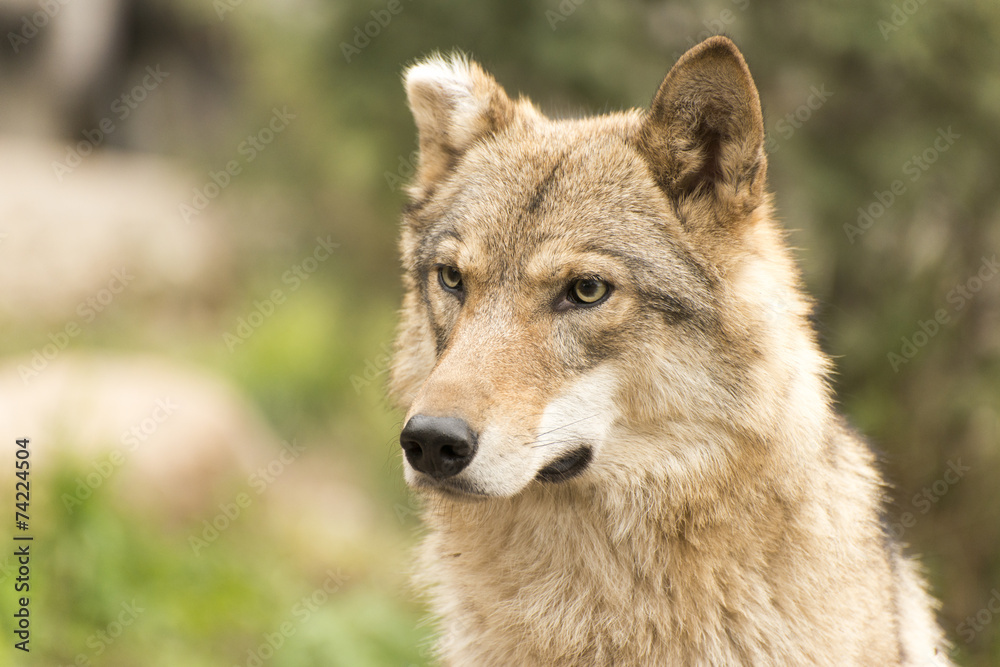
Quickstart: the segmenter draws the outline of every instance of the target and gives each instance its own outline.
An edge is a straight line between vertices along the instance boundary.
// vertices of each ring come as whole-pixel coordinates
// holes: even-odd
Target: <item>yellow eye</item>
[[[444,288],[451,291],[457,291],[462,289],[462,277],[457,268],[450,266],[441,266],[439,270],[439,280]]]
[[[591,305],[599,302],[606,297],[609,292],[609,285],[605,282],[596,278],[586,278],[577,280],[571,284],[569,292],[570,300],[583,305]]]

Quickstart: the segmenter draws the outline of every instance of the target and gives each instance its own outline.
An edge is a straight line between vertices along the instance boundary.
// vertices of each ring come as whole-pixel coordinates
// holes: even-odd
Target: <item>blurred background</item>
[[[1000,665],[1000,187],[1000,8],[994,0],[799,3],[788,0],[716,0],[703,3],[561,0],[461,3],[442,0],[380,0],[352,3],[315,0],[5,0],[0,6],[0,431],[4,465],[13,468],[17,437],[32,439],[30,529],[20,533],[6,520],[0,535],[31,534],[31,654],[12,650],[12,616],[5,610],[0,665],[194,666],[425,665],[432,628],[406,578],[420,522],[402,481],[397,440],[400,418],[382,398],[400,286],[395,243],[402,188],[414,169],[416,137],[399,78],[406,63],[433,50],[463,49],[478,58],[512,94],[526,93],[552,116],[567,117],[646,104],[677,56],[712,33],[733,36],[747,57],[765,105],[772,190],[816,305],[821,344],[835,358],[841,407],[883,452],[893,496],[892,530],[922,556],[960,665]],[[0,559],[0,601],[13,610],[17,562],[6,546]],[[13,472],[5,467],[3,499],[13,499]]]

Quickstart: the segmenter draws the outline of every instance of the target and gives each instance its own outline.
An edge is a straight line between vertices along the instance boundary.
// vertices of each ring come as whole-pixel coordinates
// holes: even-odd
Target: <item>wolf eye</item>
[[[568,296],[569,300],[574,303],[585,306],[594,305],[600,302],[606,298],[610,291],[610,286],[605,282],[597,278],[583,278],[575,281],[570,285]]]
[[[438,274],[441,285],[448,291],[462,291],[462,277],[457,268],[445,265],[439,268]]]

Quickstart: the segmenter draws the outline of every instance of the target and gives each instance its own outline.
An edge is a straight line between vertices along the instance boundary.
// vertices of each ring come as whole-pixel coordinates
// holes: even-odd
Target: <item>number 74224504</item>
[[[17,528],[24,530],[28,530],[30,493],[29,483],[30,465],[30,451],[28,447],[29,440],[26,438],[16,440],[18,448],[16,450],[15,474],[18,479],[15,486],[15,520]]]

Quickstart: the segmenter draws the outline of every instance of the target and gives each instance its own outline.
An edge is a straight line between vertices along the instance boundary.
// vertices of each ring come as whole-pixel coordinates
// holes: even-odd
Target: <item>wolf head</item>
[[[657,90],[650,108],[575,120],[549,120],[526,99],[512,100],[490,75],[466,58],[432,56],[405,71],[405,87],[420,136],[420,164],[404,212],[401,244],[405,293],[391,384],[392,398],[406,413],[401,439],[408,483],[458,498],[507,497],[556,484],[623,484],[652,474],[679,485],[696,483],[704,466],[753,467],[752,454],[777,439],[776,430],[804,428],[825,410],[824,365],[806,321],[808,305],[798,291],[798,278],[769,210],[762,115],[757,91],[743,57],[729,39],[715,36],[692,49],[676,63]]]

